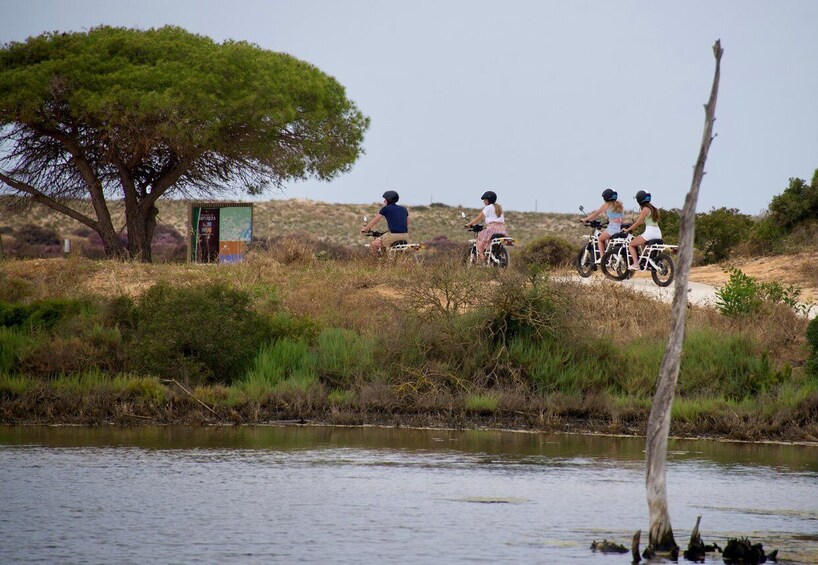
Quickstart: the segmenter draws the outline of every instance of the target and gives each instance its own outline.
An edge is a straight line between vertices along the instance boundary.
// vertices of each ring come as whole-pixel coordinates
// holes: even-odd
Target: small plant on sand
[[[723,314],[729,317],[737,317],[752,314],[758,312],[764,303],[783,304],[799,314],[806,315],[812,307],[811,303],[803,304],[798,301],[802,290],[795,285],[784,285],[777,281],[761,283],[755,278],[745,274],[740,269],[734,268],[729,271],[729,280],[724,286],[716,291],[716,305]]]

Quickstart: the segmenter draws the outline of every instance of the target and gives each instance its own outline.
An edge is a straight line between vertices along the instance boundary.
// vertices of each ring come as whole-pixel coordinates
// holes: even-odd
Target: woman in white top
[[[658,225],[660,218],[659,210],[651,203],[651,194],[643,190],[636,192],[635,198],[640,207],[640,214],[636,221],[628,228],[623,231],[630,232],[643,223],[645,224],[645,230],[641,235],[633,238],[629,244],[629,251],[632,260],[629,270],[640,270],[638,263],[637,249],[649,241],[662,239],[662,235],[661,230]]]
[[[492,191],[486,191],[481,197],[484,204],[484,208],[472,221],[467,224],[467,227],[471,227],[485,219],[485,226],[483,230],[478,232],[476,244],[478,256],[481,260],[484,258],[484,253],[490,241],[495,234],[507,235],[502,207],[496,203],[497,199],[497,195]]]

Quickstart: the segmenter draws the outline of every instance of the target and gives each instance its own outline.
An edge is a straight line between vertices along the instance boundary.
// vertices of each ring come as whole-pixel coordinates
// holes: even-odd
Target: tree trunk
[[[682,211],[672,313],[671,331],[659,372],[657,387],[648,424],[646,442],[646,486],[649,515],[649,533],[648,548],[654,551],[677,551],[678,547],[674,539],[667,502],[666,477],[667,447],[672,405],[680,365],[685,328],[687,305],[687,291],[690,267],[692,262],[696,204],[709,148],[713,138],[712,133],[720,74],[720,62],[723,51],[718,39],[712,48],[716,61],[715,73],[709,100],[705,107],[705,128],[700,152],[694,171],[693,180]]]
[[[156,225],[156,218],[158,214],[158,208],[152,204],[146,207],[140,206],[136,212],[127,215],[128,248],[131,258],[147,263],[152,262],[152,248],[151,244]]]

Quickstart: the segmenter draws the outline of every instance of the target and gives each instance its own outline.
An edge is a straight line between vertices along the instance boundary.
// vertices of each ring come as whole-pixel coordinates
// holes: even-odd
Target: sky
[[[571,212],[599,207],[604,188],[616,189],[628,210],[637,208],[633,196],[640,188],[651,192],[657,207],[681,208],[691,183],[704,129],[704,106],[710,94],[715,65],[712,46],[719,38],[724,51],[714,133],[698,203],[698,211],[726,207],[757,215],[796,177],[810,181],[818,163],[818,3],[813,0],[696,0],[659,2],[643,0],[166,0],[1,0],[0,42],[19,41],[47,31],[83,31],[102,24],[145,29],[172,24],[219,41],[243,40],[308,61],[338,80],[371,123],[364,142],[365,153],[349,172],[329,182],[312,180],[289,183],[264,198],[302,198],[339,203],[377,203],[386,189],[399,191],[402,204],[480,207],[480,194],[492,189],[507,211]]]

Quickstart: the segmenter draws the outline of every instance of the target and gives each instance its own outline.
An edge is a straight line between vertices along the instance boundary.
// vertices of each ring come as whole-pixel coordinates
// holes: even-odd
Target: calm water
[[[630,563],[630,556],[597,556],[588,549],[592,540],[606,538],[627,545],[635,530],[647,530],[643,440],[594,436],[424,430],[269,427],[99,429],[0,427],[0,563],[266,563],[270,562],[395,563]],[[702,514],[702,538],[723,545],[727,538],[746,534],[795,563],[818,563],[818,447],[674,441],[668,475],[671,515],[678,544],[685,546],[697,515]]]

